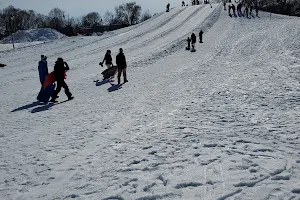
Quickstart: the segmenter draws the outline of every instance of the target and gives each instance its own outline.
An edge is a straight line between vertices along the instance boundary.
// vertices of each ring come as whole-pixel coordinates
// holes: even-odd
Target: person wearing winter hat
[[[47,75],[48,75],[48,68],[47,61],[47,57],[43,55],[41,55],[41,59],[38,64],[38,68],[40,81],[41,85],[43,85]]]
[[[61,90],[62,86],[65,90],[65,94],[67,95],[69,101],[70,100],[74,98],[69,90],[68,86],[65,82],[64,77],[65,79],[65,72],[69,70],[69,66],[68,65],[62,58],[58,58],[56,62],[54,67],[54,71],[55,81],[57,82],[57,86],[55,91],[54,92],[52,96],[51,102],[56,102],[56,99],[59,97],[57,96]]]

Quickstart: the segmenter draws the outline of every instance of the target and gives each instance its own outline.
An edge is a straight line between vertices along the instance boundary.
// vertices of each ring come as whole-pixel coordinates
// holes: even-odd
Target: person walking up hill
[[[68,86],[65,82],[64,77],[65,79],[65,72],[69,70],[69,66],[68,65],[62,58],[58,58],[56,62],[54,67],[54,71],[55,81],[57,81],[57,87],[52,96],[51,102],[56,102],[56,99],[59,97],[57,96],[61,90],[62,86],[65,90],[65,94],[67,95],[69,101],[70,100],[74,98],[69,90]]]

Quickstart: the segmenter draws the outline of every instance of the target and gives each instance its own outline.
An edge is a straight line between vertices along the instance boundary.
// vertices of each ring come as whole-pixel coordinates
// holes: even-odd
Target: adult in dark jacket
[[[192,46],[192,50],[196,49],[195,48],[195,44],[197,39],[196,40],[196,35],[193,33],[192,32],[191,38]]]
[[[43,55],[41,55],[41,59],[38,64],[39,77],[41,85],[41,90],[38,95],[37,98],[38,101],[44,101],[43,96],[43,92],[44,90],[43,85],[45,81],[46,77],[48,74],[48,68],[47,61],[47,57]]]
[[[38,68],[40,81],[41,85],[43,85],[45,81],[46,77],[48,74],[48,68],[47,61],[47,57],[43,55],[41,55],[41,60],[39,61]]]
[[[105,61],[105,64],[107,67],[108,68],[112,67],[112,59],[111,52],[112,51],[108,50],[107,51],[104,58],[102,62],[98,64],[101,65],[103,68],[103,64]]]
[[[55,101],[58,97],[58,93],[60,92],[62,87],[65,89],[65,94],[67,95],[68,99],[69,100],[73,99],[72,94],[71,94],[67,85],[65,82],[64,77],[65,79],[65,71],[68,71],[69,69],[69,67],[67,63],[63,61],[63,59],[62,58],[58,58],[56,62],[54,67],[54,71],[55,81],[57,81],[57,85],[56,89],[53,94],[52,97],[51,102],[55,102]]]
[[[188,47],[187,45],[186,50],[190,50],[190,45],[191,41],[190,37],[188,37],[187,41],[188,43]]]
[[[118,84],[120,84],[121,80],[120,81],[121,77],[122,72],[123,72],[124,82],[124,83],[128,82],[127,78],[126,69],[127,67],[126,58],[123,52],[123,49],[121,48],[119,49],[119,53],[116,57],[116,62],[118,69]]]
[[[199,33],[199,42],[202,43],[203,43],[202,39],[203,37],[203,33],[202,29]]]

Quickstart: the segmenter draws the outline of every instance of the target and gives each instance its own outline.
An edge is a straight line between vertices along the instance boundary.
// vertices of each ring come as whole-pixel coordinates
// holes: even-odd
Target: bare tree
[[[102,23],[102,19],[100,15],[98,15],[100,14],[96,12],[93,12],[89,13],[86,15],[82,17],[82,22],[83,26],[89,26],[100,25]]]
[[[141,6],[136,4],[136,2],[132,2],[124,4],[115,7],[116,16],[118,20],[119,19],[123,24],[128,25],[132,25],[138,23],[139,19],[141,15]]]
[[[65,11],[62,11],[62,10],[58,8],[55,8],[50,11],[48,16],[49,18],[48,26],[51,28],[53,28],[57,30],[59,30],[65,26]]]
[[[151,18],[152,16],[149,11],[150,10],[146,10],[142,15],[140,21],[142,22],[147,20]]]
[[[107,11],[104,16],[104,20],[106,24],[111,25],[113,24],[115,17],[115,16],[112,12],[108,11]]]

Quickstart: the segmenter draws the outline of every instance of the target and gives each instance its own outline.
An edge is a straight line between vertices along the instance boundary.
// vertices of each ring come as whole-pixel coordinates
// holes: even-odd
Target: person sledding
[[[59,97],[57,96],[61,90],[62,86],[65,90],[65,94],[67,95],[68,99],[68,100],[72,100],[74,98],[69,90],[68,86],[65,82],[65,72],[69,70],[69,66],[68,65],[62,58],[58,58],[56,62],[54,67],[54,71],[55,81],[57,82],[57,86],[55,91],[54,92],[52,96],[51,102],[56,102],[56,99]]]

